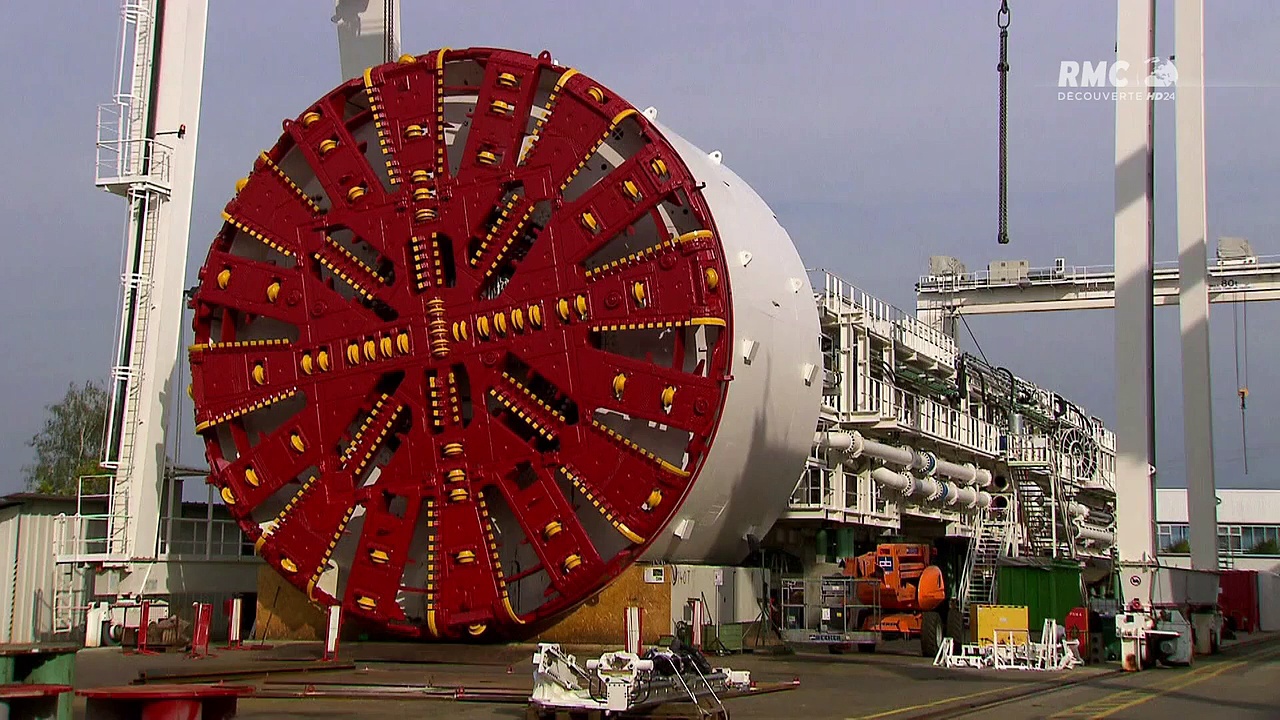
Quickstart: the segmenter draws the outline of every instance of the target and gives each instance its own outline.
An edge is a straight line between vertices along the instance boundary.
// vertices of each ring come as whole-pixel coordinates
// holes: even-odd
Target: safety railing
[[[1006,268],[993,272],[989,269],[957,274],[919,276],[916,288],[918,292],[950,292],[983,288],[1016,286],[1024,282],[1040,283],[1089,284],[1110,284],[1114,279],[1114,265],[1071,265],[1069,266],[1027,268],[1025,274]],[[1155,269],[1177,269],[1177,262],[1169,263],[1155,263]]]
[[[867,328],[873,333],[892,340],[919,354],[944,365],[954,367],[957,355],[955,341],[945,333],[919,320],[915,316],[863,291],[825,270],[820,270],[823,277],[822,307],[839,316],[855,308],[863,311]]]
[[[1100,446],[1097,455],[1097,465],[1093,478],[1083,478],[1071,477],[1071,462],[1063,462],[1057,447],[1055,437],[1044,435],[1015,434],[1006,436],[1004,443],[1006,462],[1042,466],[1049,471],[1069,481],[1114,492],[1114,472],[1115,460],[1114,451]]]
[[[1025,272],[1015,272],[1006,267],[993,273],[990,269],[963,273],[919,276],[916,287],[917,293],[947,293],[987,288],[1016,286],[1024,283],[1039,284],[1108,285],[1114,283],[1115,273],[1114,265],[1073,265],[1027,268]],[[1280,255],[1260,255],[1241,261],[1221,260],[1208,266],[1211,275],[1238,271],[1254,266],[1274,266],[1280,263]],[[1162,261],[1153,263],[1153,272],[1157,277],[1177,274],[1178,261]]]
[[[115,102],[99,105],[98,112],[95,169],[95,184],[118,194],[125,194],[130,186],[145,183],[165,190],[169,190],[173,148],[154,139],[131,137],[129,109],[125,104]]]
[[[865,482],[855,474],[847,471],[838,473],[838,466],[829,466],[825,452],[815,445],[804,471],[798,481],[789,500],[788,511],[800,513],[851,513],[888,520],[897,515],[897,510],[888,498],[879,493],[874,483]]]
[[[114,530],[124,522],[124,518],[114,514],[110,508],[116,480],[114,475],[101,474],[78,477],[77,482],[77,505],[75,515],[60,515],[55,518],[53,549],[56,563],[93,562],[116,560],[112,555],[112,539]]]
[[[826,509],[835,507],[830,469],[811,461],[806,467],[790,498],[790,506],[794,509]]]
[[[1007,462],[1014,463],[1033,464],[1053,467],[1056,460],[1056,450],[1052,437],[1040,435],[1014,434],[1007,436],[1005,444]]]
[[[788,644],[873,645],[879,641],[879,633],[870,629],[881,612],[880,583],[878,579],[862,579],[846,577],[811,578],[785,577],[780,579],[780,632]]]
[[[902,389],[879,379],[867,378],[865,388],[860,388],[857,394],[857,414],[873,414],[885,420],[891,420],[938,440],[994,456],[1000,452],[1000,433],[996,426],[951,407]]]

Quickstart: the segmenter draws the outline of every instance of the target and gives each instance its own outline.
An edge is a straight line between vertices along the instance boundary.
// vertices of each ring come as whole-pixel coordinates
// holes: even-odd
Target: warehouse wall
[[[646,582],[644,569],[649,565],[636,565],[626,569],[619,577],[596,596],[536,636],[533,641],[572,644],[622,645],[623,641],[623,618],[625,607],[640,606],[644,613],[642,643],[653,644],[661,635],[672,633],[670,568],[665,568],[664,583]],[[324,636],[325,616],[303,593],[283,579],[272,567],[262,565],[258,578],[256,639],[322,640]],[[353,628],[346,627],[343,634],[349,638]]]
[[[29,501],[0,509],[0,561],[4,566],[0,573],[0,642],[22,643],[53,639],[53,606],[56,564],[54,552],[55,524],[57,514],[67,511],[67,503],[35,501]],[[73,602],[81,605],[85,603],[83,573],[76,570],[75,588],[80,589]]]

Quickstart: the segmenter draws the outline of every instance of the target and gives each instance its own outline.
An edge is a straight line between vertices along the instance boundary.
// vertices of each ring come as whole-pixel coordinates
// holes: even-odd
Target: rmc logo
[[[1178,73],[1173,61],[1152,57],[1146,61],[1145,76],[1139,76],[1127,61],[1108,62],[1104,61],[1095,62],[1061,61],[1058,82],[1058,88],[1114,88],[1107,92],[1085,92],[1060,90],[1058,99],[1115,100],[1122,94],[1139,94],[1152,99],[1172,99],[1178,79]],[[1131,90],[1121,90],[1130,87],[1136,88]]]

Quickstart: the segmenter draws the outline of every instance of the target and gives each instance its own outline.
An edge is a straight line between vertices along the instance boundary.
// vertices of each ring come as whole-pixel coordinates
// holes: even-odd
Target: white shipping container
[[[1280,574],[1262,571],[1257,573],[1259,616],[1259,630],[1264,631],[1280,631]]]

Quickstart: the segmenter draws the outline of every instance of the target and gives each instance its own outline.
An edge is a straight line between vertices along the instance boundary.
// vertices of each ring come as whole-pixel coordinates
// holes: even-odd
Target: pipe
[[[1115,541],[1115,534],[1098,527],[1077,522],[1076,527],[1077,532],[1076,541],[1089,540],[1094,541],[1099,547],[1109,547],[1113,545]]]
[[[831,432],[816,432],[813,441],[821,450],[828,451],[832,450],[847,453],[854,459],[863,453],[863,439],[859,432],[851,432],[833,431]]]
[[[859,432],[839,432],[816,432],[814,442],[822,449],[842,451],[853,457],[865,455],[908,470],[917,472],[923,476],[940,475],[964,484],[974,484],[981,488],[988,487],[992,482],[992,475],[988,470],[975,467],[969,464],[963,465],[940,459],[932,452],[918,450],[908,446],[893,446],[864,438]]]
[[[917,452],[908,447],[896,447],[863,438],[862,442],[863,446],[862,454],[879,459],[887,463],[911,469],[923,469],[915,466],[921,462]]]
[[[982,488],[988,487],[992,482],[992,476],[989,470],[978,468],[970,464],[961,465],[943,460],[937,460],[935,472],[959,481],[965,484],[974,484]]]
[[[1114,519],[1110,513],[1100,510],[1096,510],[1075,501],[1066,504],[1066,509],[1071,515],[1080,520],[1089,519],[1096,523],[1103,525],[1110,525]]]
[[[901,493],[906,497],[919,496],[918,501],[951,506],[959,504],[967,508],[985,509],[991,505],[992,497],[989,493],[970,487],[961,487],[953,483],[932,478],[914,478],[908,475],[896,472],[886,467],[877,467],[871,471],[871,478],[878,484]]]
[[[906,496],[910,496],[916,492],[916,484],[914,479],[891,470],[885,467],[877,467],[870,472],[872,480],[883,486],[900,492]]]

